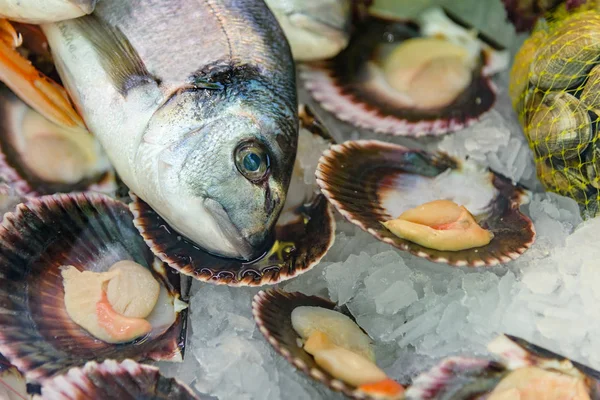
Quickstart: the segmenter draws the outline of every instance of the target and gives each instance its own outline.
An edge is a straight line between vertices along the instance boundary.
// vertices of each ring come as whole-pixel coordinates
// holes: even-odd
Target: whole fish
[[[335,56],[346,47],[349,41],[352,15],[352,0],[264,0],[273,12],[283,29],[290,44],[294,58],[300,61],[308,61],[328,59]]]
[[[65,21],[42,24],[61,78],[90,131],[97,136],[124,183],[166,220],[173,229],[213,254],[250,260],[262,255],[272,243],[272,231],[284,203],[295,159],[298,136],[298,124],[294,66],[290,48],[278,23],[262,0],[101,0],[91,15]]]

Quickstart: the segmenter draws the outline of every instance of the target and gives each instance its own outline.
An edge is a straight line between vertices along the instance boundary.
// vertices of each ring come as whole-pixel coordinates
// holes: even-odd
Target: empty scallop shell
[[[0,231],[0,301],[4,311],[0,315],[0,351],[32,381],[42,382],[47,378],[88,361],[98,361],[110,358],[121,360],[125,358],[182,361],[185,343],[187,308],[181,303],[187,301],[191,279],[177,274],[154,257],[133,225],[132,216],[125,204],[98,194],[63,194],[34,198],[17,206],[17,211],[5,215]],[[133,260],[149,269],[161,285],[161,313],[157,307],[148,318],[154,329],[146,336],[129,343],[111,344],[100,341],[72,321],[66,311],[60,266],[73,265],[79,270],[106,271],[119,260]]]
[[[106,360],[100,364],[93,362],[88,362],[85,366],[71,369],[66,373],[47,381],[42,388],[42,396],[34,396],[35,400],[73,400],[106,399],[133,400],[144,399],[163,400],[200,400],[190,388],[175,378],[167,378],[161,375],[157,367],[137,363],[128,359],[121,362],[113,360]]]
[[[329,309],[336,309],[336,304],[326,299],[316,296],[308,296],[297,292],[291,293],[273,289],[265,291],[261,291],[255,295],[252,303],[254,319],[259,329],[266,339],[275,349],[279,353],[296,368],[335,391],[341,392],[352,398],[359,399],[372,399],[372,397],[332,376],[317,365],[313,357],[298,344],[301,339],[292,326],[291,314],[294,309],[301,306],[319,307]]]
[[[67,131],[49,121],[28,106],[5,87],[0,86],[0,165],[0,178],[21,194],[31,196],[59,193],[78,192],[87,190],[111,194],[116,190],[115,175],[99,143],[90,133],[81,131]],[[52,154],[52,159],[40,163],[36,161]]]
[[[331,206],[320,192],[316,183],[306,183],[306,176],[314,177],[314,171],[305,169],[302,164],[303,142],[314,140],[318,145],[318,149],[308,144],[307,150],[308,156],[317,155],[329,145],[330,137],[324,128],[306,106],[300,105],[301,127],[298,154],[286,202],[275,229],[276,244],[264,257],[256,261],[246,262],[240,260],[217,257],[205,251],[172,230],[164,220],[144,202],[133,194],[130,208],[135,217],[134,223],[155,255],[180,273],[191,276],[202,281],[216,284],[234,286],[258,286],[277,283],[297,276],[316,266],[332,245],[335,237],[335,222]]]
[[[359,24],[347,48],[332,60],[300,66],[301,76],[307,89],[322,106],[338,118],[359,127],[373,130],[377,132],[395,135],[418,136],[443,134],[463,128],[475,122],[494,105],[496,97],[496,90],[488,75],[504,67],[505,60],[504,53],[499,57],[492,48],[497,45],[485,42],[487,52],[482,51],[469,79],[468,72],[466,78],[471,80],[457,96],[441,105],[422,106],[418,101],[409,101],[406,96],[395,90],[386,82],[378,59],[389,52],[391,46],[396,46],[410,39],[425,36],[419,31],[419,27],[410,21],[397,21],[371,16]],[[439,85],[430,82],[426,89],[416,90],[421,94],[434,91]],[[436,72],[434,76],[446,76],[451,69]],[[451,20],[455,29],[463,29],[445,14],[447,20]]]
[[[475,399],[486,398],[511,372],[527,367],[534,367],[573,377],[580,378],[584,388],[590,395],[591,400],[600,398],[600,373],[590,368],[516,337],[507,335],[502,335],[492,342],[489,347],[492,352],[501,358],[501,362],[481,359],[461,357],[451,357],[444,360],[430,370],[419,375],[405,393],[406,400],[429,400],[445,398],[464,399]]]
[[[317,170],[317,181],[323,193],[341,214],[348,220],[379,239],[400,249],[435,262],[445,263],[456,266],[487,266],[508,262],[517,258],[531,246],[535,238],[533,222],[519,211],[519,206],[529,201],[528,192],[519,186],[514,186],[510,180],[469,162],[460,162],[442,153],[429,153],[383,142],[360,140],[334,145],[321,156]],[[383,226],[382,222],[395,218],[405,211],[430,201],[441,199],[451,200],[466,207],[475,217],[480,226],[492,232],[494,237],[489,244],[482,247],[458,251],[440,251],[424,247],[398,237]]]

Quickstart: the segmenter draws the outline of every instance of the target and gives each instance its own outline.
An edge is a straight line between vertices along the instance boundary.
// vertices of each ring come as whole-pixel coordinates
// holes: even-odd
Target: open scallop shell
[[[63,194],[35,198],[19,205],[14,213],[7,213],[0,229],[0,302],[4,311],[0,314],[0,351],[32,381],[42,382],[49,377],[85,362],[113,358],[119,360],[127,358],[181,361],[185,344],[187,309],[182,303],[187,301],[191,280],[176,273],[154,257],[133,225],[132,217],[126,205],[100,194]],[[63,284],[60,267],[64,265],[72,265],[81,270],[105,271],[116,262],[127,259],[135,261],[151,270],[161,285],[161,295],[166,297],[167,309],[173,303],[174,319],[160,320],[154,312],[148,318],[155,327],[149,335],[132,342],[121,344],[109,344],[96,339],[70,319],[65,309]]]
[[[525,340],[521,338],[505,334],[498,338],[493,342],[494,346],[490,346],[490,350],[502,359],[509,369],[513,370],[520,367],[531,366],[546,367],[552,369],[562,370],[574,368],[590,380],[590,385],[597,397],[593,398],[600,398],[600,372],[583,364],[579,363],[559,354],[546,349]]]
[[[245,262],[239,260],[217,257],[201,249],[172,230],[164,220],[142,200],[132,194],[133,201],[129,206],[135,217],[134,223],[155,255],[173,268],[181,273],[209,283],[233,286],[258,286],[277,283],[294,277],[309,270],[317,264],[333,244],[335,233],[335,222],[331,206],[319,191],[317,184],[305,184],[305,176],[314,177],[313,171],[303,169],[301,157],[297,156],[292,179],[284,208],[275,229],[276,243],[269,253],[257,261]],[[323,127],[306,106],[300,106],[301,129],[299,143],[299,155],[306,140],[311,141],[311,135],[321,146],[317,152],[308,144],[309,157],[316,155],[328,146],[328,135]]]
[[[78,192],[87,190],[111,194],[116,190],[115,175],[100,145],[88,132],[82,131],[69,132],[47,120],[28,106],[4,86],[0,86],[0,178],[21,194],[31,196],[59,193]],[[76,175],[66,175],[60,179],[52,180],[47,176],[41,176],[30,167],[32,162],[22,156],[29,153],[34,158],[43,156],[46,150],[45,146],[40,146],[34,151],[30,149],[31,144],[39,140],[38,134],[64,132],[64,136],[81,137],[73,140],[71,145],[64,141],[55,145],[65,150],[61,157],[46,163],[56,166],[47,170],[54,176],[60,169],[73,171],[77,174],[84,169],[80,166],[67,165],[68,162],[79,163],[89,163],[89,170],[80,177]],[[81,158],[76,154],[81,153]]]
[[[497,52],[499,45],[479,38],[487,52],[482,51],[479,61],[473,70],[470,83],[453,101],[443,106],[417,107],[409,102],[387,84],[376,59],[380,54],[384,54],[392,43],[397,45],[411,38],[425,36],[420,30],[419,26],[412,22],[383,19],[375,16],[370,16],[360,23],[347,48],[332,60],[300,66],[301,76],[307,89],[322,106],[338,118],[359,127],[386,134],[412,136],[439,135],[463,128],[479,120],[483,114],[491,109],[496,99],[496,89],[489,76],[503,68],[507,61],[506,54]],[[454,30],[462,28],[447,14],[446,18],[454,23]]]
[[[345,218],[382,241],[420,257],[456,266],[489,266],[514,260],[531,246],[535,238],[533,222],[519,211],[519,206],[526,203],[529,198],[526,190],[512,184],[510,180],[487,170],[483,170],[470,163],[462,163],[442,153],[429,153],[383,142],[361,140],[335,145],[325,152],[319,161],[316,176],[323,193]],[[474,215],[480,225],[496,235],[487,246],[461,251],[440,251],[427,248],[400,238],[383,226],[381,222],[398,217],[402,212],[427,202],[441,199],[447,199],[463,205]]]
[[[443,398],[462,399],[475,399],[486,398],[510,372],[525,367],[532,366],[556,372],[562,372],[568,375],[581,377],[593,400],[600,398],[600,373],[590,368],[528,342],[522,339],[507,335],[503,335],[496,340],[497,345],[493,352],[502,359],[502,363],[489,360],[461,357],[451,357],[444,360],[428,371],[419,375],[405,393],[407,400],[430,400]],[[573,366],[579,371],[580,375],[569,370]]]
[[[37,400],[73,400],[106,399],[132,400],[145,399],[162,400],[200,400],[190,388],[175,378],[167,378],[161,375],[157,367],[137,363],[129,359],[121,362],[113,360],[106,360],[100,364],[91,361],[81,368],[73,368],[64,374],[47,381],[42,388],[42,395],[33,397]]]
[[[298,292],[291,293],[272,289],[266,291],[262,291],[255,295],[252,304],[254,318],[259,329],[266,339],[275,349],[279,353],[296,368],[335,391],[341,392],[352,398],[359,399],[374,399],[374,398],[335,378],[318,366],[311,355],[306,352],[299,344],[300,337],[293,328],[291,318],[292,311],[297,307],[304,306],[320,307],[330,309],[336,309],[336,303],[318,296],[308,296]]]

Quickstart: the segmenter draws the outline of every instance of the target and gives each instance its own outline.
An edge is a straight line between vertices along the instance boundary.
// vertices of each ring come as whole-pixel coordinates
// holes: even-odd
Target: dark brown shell
[[[332,211],[326,199],[321,194],[310,204],[300,208],[297,213],[303,218],[288,224],[276,226],[276,240],[284,244],[280,255],[274,254],[254,262],[245,262],[238,260],[218,257],[206,252],[171,230],[165,229],[168,225],[163,219],[142,200],[131,194],[134,201],[130,204],[130,208],[135,217],[135,225],[156,256],[180,273],[208,283],[233,286],[258,286],[277,283],[294,277],[309,270],[317,264],[333,244],[335,229],[335,222]]]
[[[442,108],[422,109],[410,108],[393,100],[385,93],[369,85],[372,79],[366,68],[367,63],[375,57],[378,44],[399,43],[408,39],[420,36],[418,27],[411,22],[387,20],[371,16],[359,24],[347,48],[334,58],[326,62],[302,65],[300,69],[302,78],[307,89],[323,108],[334,114],[338,118],[359,127],[386,134],[410,136],[440,135],[466,127],[480,119],[482,115],[491,109],[496,99],[496,88],[484,71],[488,61],[482,56],[479,66],[474,70],[471,84],[450,104]]]
[[[151,366],[137,363],[129,359],[121,362],[113,360],[107,360],[99,364],[91,361],[81,368],[72,368],[65,374],[47,381],[42,388],[42,396],[36,396],[35,399],[44,400],[77,400],[100,399],[137,400],[141,399],[156,400],[200,400],[190,388],[175,378],[167,378],[161,375],[158,368]]]
[[[20,204],[15,212],[6,214],[0,230],[0,299],[4,312],[0,314],[0,351],[32,381],[42,382],[47,378],[88,361],[100,361],[108,358],[127,359],[182,360],[185,343],[187,308],[178,314],[174,323],[155,339],[142,338],[126,344],[109,344],[94,338],[70,319],[65,309],[63,282],[59,267],[70,264],[81,270],[104,271],[118,260],[131,259],[150,269],[173,297],[187,302],[191,280],[177,274],[154,257],[133,225],[131,214],[126,205],[102,195],[88,194],[62,194],[31,199],[26,203]]]
[[[298,218],[284,224],[277,224],[275,230],[275,238],[281,245],[280,252],[253,262],[244,262],[239,260],[217,257],[201,249],[169,228],[165,220],[143,201],[131,193],[133,201],[129,206],[135,217],[134,223],[155,255],[170,266],[181,273],[202,281],[220,285],[239,286],[259,286],[277,283],[298,276],[316,266],[332,245],[335,237],[335,221],[331,207],[322,194],[316,194],[309,202],[298,207],[295,212]],[[308,106],[300,105],[299,114],[301,125],[312,133],[332,142],[332,138]]]
[[[294,309],[301,306],[308,306],[335,309],[336,304],[326,299],[316,296],[308,296],[298,292],[291,293],[271,289],[266,291],[262,291],[255,295],[252,304],[254,319],[264,337],[275,349],[281,355],[296,368],[335,391],[341,392],[349,397],[357,399],[372,399],[372,397],[341,381],[332,376],[318,366],[311,355],[298,345],[299,336],[292,326],[291,315]]]
[[[381,203],[379,193],[383,187],[387,190],[386,179],[404,174],[414,174],[432,178],[449,169],[456,169],[460,167],[459,162],[441,153],[429,153],[383,142],[381,141],[347,141],[340,145],[334,145],[321,156],[317,170],[317,181],[323,193],[341,214],[348,220],[382,241],[400,249],[435,262],[445,263],[455,266],[489,266],[508,262],[517,258],[533,244],[535,237],[535,231],[532,221],[519,211],[519,206],[528,200],[525,190],[518,186],[514,186],[509,179],[490,172],[490,178],[497,194],[486,214],[478,222],[483,228],[492,231],[495,236],[488,245],[473,249],[458,251],[440,251],[423,247],[415,243],[399,238],[382,225],[381,221],[386,221],[396,217],[389,215]]]
[[[20,195],[37,196],[58,193],[81,192],[88,190],[110,194],[116,190],[115,176],[114,172],[110,170],[93,177],[85,179],[74,184],[69,184],[45,181],[30,170],[15,148],[15,140],[23,133],[18,130],[22,128],[21,115],[29,107],[4,86],[0,84],[0,178],[16,190]]]

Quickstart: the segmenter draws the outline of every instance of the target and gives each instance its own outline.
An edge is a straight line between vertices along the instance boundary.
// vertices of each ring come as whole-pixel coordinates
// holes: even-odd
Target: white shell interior
[[[461,168],[453,170],[449,169],[434,178],[413,174],[400,173],[390,182],[389,180],[378,188],[379,192],[379,201],[389,215],[396,218],[405,211],[435,200],[449,200],[465,207],[472,214],[477,217],[485,213],[488,207],[496,196],[498,192],[492,183],[492,173],[472,162],[466,161]]]

